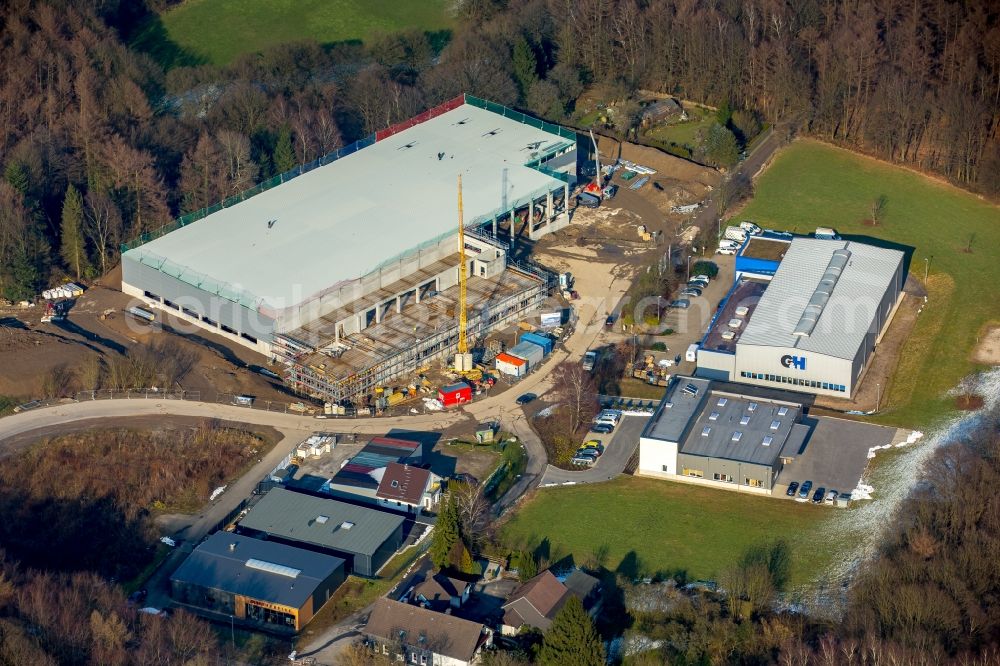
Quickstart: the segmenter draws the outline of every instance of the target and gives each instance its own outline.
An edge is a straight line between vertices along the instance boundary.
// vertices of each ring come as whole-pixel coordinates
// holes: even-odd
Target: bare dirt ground
[[[235,393],[253,395],[259,399],[287,402],[300,401],[280,385],[248,369],[248,365],[265,365],[266,359],[258,354],[205,331],[186,333],[169,328],[157,329],[136,320],[123,312],[135,300],[120,292],[121,268],[117,267],[92,286],[74,303],[65,322],[41,323],[44,304],[26,309],[14,307],[0,310],[0,394],[26,399],[42,397],[44,377],[60,364],[78,368],[88,356],[105,356],[125,354],[131,346],[151,341],[155,336],[173,336],[185,347],[196,351],[199,360],[193,371],[184,379],[182,389],[200,391],[203,399],[212,401],[218,393]]]
[[[692,204],[704,200],[720,181],[721,177],[718,171],[679,158],[649,147],[618,141],[602,136],[598,141],[602,164],[612,163],[618,159],[627,160],[657,170],[638,192],[627,189],[637,180],[627,181],[621,180],[622,170],[616,172],[612,182],[620,186],[619,194],[636,192],[653,205],[661,216],[672,216],[670,210],[672,206]]]
[[[977,363],[993,365],[1000,365],[1000,325],[993,325],[986,329],[978,338],[979,342],[973,351],[973,361]]]

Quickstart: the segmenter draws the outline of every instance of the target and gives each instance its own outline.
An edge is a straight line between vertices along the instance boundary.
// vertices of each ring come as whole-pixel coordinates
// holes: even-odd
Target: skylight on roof
[[[728,401],[726,397],[720,397],[717,402],[717,405],[721,407],[726,405]]]
[[[764,436],[762,441],[762,445],[765,446],[770,446],[774,439],[770,436]]]
[[[779,416],[783,416],[787,414],[788,412],[788,408],[784,406],[780,406],[778,410],[778,414]]]
[[[738,442],[741,440],[742,436],[742,432],[740,431],[734,431],[734,432],[732,436],[732,441],[734,442]]]
[[[322,515],[318,515],[315,521],[315,522],[319,524],[324,524],[329,520],[328,516]]]
[[[284,576],[295,579],[301,574],[301,570],[291,567],[270,562],[251,558],[246,561],[245,566],[249,568]]]
[[[710,434],[711,430],[711,426],[705,426],[702,432],[702,436],[706,437]]]
[[[710,422],[711,421],[715,421],[719,419],[720,413],[718,412],[712,412],[709,417]]]
[[[771,430],[776,430],[780,428],[781,424],[780,420],[775,420],[771,422],[770,427]]]
[[[344,521],[340,526],[342,529],[349,530],[355,526],[355,523],[350,521]]]
[[[757,403],[753,402],[751,402],[746,409],[750,412],[755,412],[758,406]]]
[[[748,415],[743,415],[740,420],[740,425],[744,426],[749,424],[750,420],[750,416]]]

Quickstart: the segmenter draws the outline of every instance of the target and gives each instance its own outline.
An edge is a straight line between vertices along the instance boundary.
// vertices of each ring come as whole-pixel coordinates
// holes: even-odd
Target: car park
[[[834,504],[839,494],[837,490],[830,489],[827,494],[825,500],[825,504],[830,505]]]
[[[813,484],[812,480],[806,480],[800,487],[799,492],[797,497],[797,501],[807,501],[809,497]]]
[[[786,492],[786,496],[793,497],[795,496],[798,490],[799,486],[799,482],[793,480],[789,485]]]
[[[812,502],[815,504],[821,504],[824,500],[826,493],[826,488],[821,486],[817,488],[812,497]]]
[[[516,400],[516,404],[521,405],[525,405],[535,400],[538,396],[533,393],[526,393],[519,396]]]

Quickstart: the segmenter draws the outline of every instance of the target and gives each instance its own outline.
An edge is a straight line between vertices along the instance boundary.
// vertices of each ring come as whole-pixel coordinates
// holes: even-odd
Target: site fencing
[[[154,388],[134,389],[123,390],[107,389],[83,391],[77,392],[75,399],[78,402],[98,400],[125,399],[145,399],[176,400],[201,401],[201,391],[175,390],[167,391]]]
[[[123,254],[171,232],[203,219],[221,210],[231,207],[303,174],[357,152],[382,140],[455,109],[465,103],[491,112],[571,141],[574,146],[578,136],[575,131],[537,119],[504,106],[469,95],[460,95],[414,117],[374,133],[307,163],[275,176],[244,191],[233,195],[218,203],[181,216],[175,220],[154,230],[142,234],[132,240],[121,244],[120,249]],[[544,167],[542,162],[552,155],[569,147],[570,143],[555,143],[533,156],[528,165],[565,183],[572,183],[572,176]],[[508,211],[497,211],[497,213],[480,217],[472,224],[480,224]],[[525,198],[511,205],[508,210],[527,205],[529,201]],[[541,191],[541,197],[547,192]]]

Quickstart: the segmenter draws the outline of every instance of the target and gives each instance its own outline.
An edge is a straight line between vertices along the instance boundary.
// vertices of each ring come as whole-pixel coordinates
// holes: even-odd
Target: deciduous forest
[[[967,188],[992,196],[1000,192],[998,129],[1000,94],[1000,29],[996,7],[987,0],[858,3],[841,0],[717,0],[468,0],[458,3],[459,25],[448,39],[415,31],[384,35],[364,43],[296,43],[245,56],[226,68],[197,64],[200,59],[167,42],[149,44],[164,2],[13,0],[0,17],[0,292],[10,300],[30,297],[56,277],[86,278],[102,274],[115,265],[119,244],[182,213],[197,210],[457,94],[467,92],[533,112],[550,120],[569,122],[580,93],[596,84],[610,100],[627,100],[635,89],[659,91],[728,109],[943,176]]]

